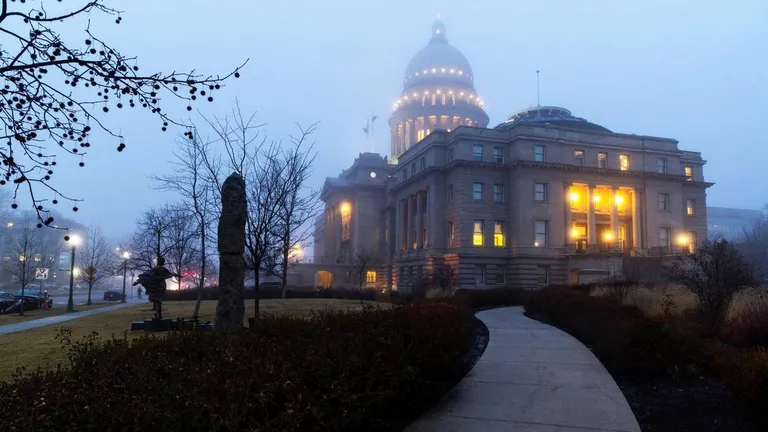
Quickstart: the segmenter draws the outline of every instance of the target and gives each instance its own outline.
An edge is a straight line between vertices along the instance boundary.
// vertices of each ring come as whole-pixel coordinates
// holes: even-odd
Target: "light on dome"
[[[446,69],[444,68],[442,68],[441,71],[443,73],[445,73]]]
[[[437,94],[441,94],[441,90],[437,90],[436,92]]]
[[[470,99],[474,99],[474,95],[470,95],[469,97]]]
[[[430,93],[427,91],[425,91],[424,94],[427,95]]]
[[[419,72],[416,72],[415,75],[418,76],[419,76]]]
[[[413,97],[418,97],[418,94],[417,93],[413,93]]]
[[[462,92],[461,91],[460,96],[464,96],[464,92]]]
[[[463,75],[463,71],[459,70],[458,73],[459,75]]]
[[[455,69],[450,69],[450,73],[452,74],[455,73]]]
[[[451,94],[455,93],[451,90],[449,92],[449,94],[453,95]]]
[[[436,68],[432,68],[432,73],[436,73]]]
[[[427,74],[428,71],[426,69],[422,71],[424,72],[422,73]]]
[[[405,95],[407,96],[404,96],[404,99],[407,100],[409,99],[409,96]]]

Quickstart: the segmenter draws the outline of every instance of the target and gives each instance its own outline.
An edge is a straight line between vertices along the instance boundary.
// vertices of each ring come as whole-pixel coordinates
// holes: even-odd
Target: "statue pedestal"
[[[165,318],[163,319],[146,319],[142,321],[134,321],[131,325],[131,331],[145,331],[154,332],[177,331],[188,330],[209,331],[213,331],[213,323],[196,321],[191,319],[177,318],[175,319]]]

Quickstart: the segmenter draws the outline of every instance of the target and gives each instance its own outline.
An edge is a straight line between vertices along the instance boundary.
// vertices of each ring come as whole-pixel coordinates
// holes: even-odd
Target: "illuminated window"
[[[697,233],[693,231],[689,232],[688,233],[688,240],[689,242],[687,246],[688,246],[688,252],[693,253],[697,244]]]
[[[366,282],[369,283],[375,283],[376,281],[376,271],[367,271],[366,274]]]
[[[504,202],[505,195],[504,186],[503,184],[494,184],[493,187],[493,198],[495,202]]]
[[[547,200],[547,184],[545,183],[535,183],[535,202],[542,203],[546,202]]]
[[[575,163],[578,165],[584,165],[584,151],[582,150],[574,150],[574,155]]]
[[[630,159],[629,155],[625,154],[621,154],[619,157],[619,164],[620,170],[625,171],[629,170],[630,166]]]
[[[504,151],[504,147],[499,146],[495,146],[493,150],[493,153],[494,161],[498,163],[503,163],[504,161],[505,152]]]
[[[662,174],[666,174],[667,172],[667,159],[665,158],[659,157],[657,160],[657,172]]]
[[[669,194],[667,193],[659,193],[658,196],[658,209],[662,211],[668,211],[669,209]]]
[[[687,199],[686,202],[686,214],[690,216],[695,214],[695,201],[692,199]]]
[[[473,153],[473,160],[476,161],[483,161],[483,145],[475,144],[472,151]]]
[[[503,247],[505,243],[504,238],[505,240],[504,229],[504,221],[494,221],[494,247]]]
[[[484,183],[473,183],[473,199],[476,200],[483,200],[484,196]]]
[[[425,135],[425,130],[423,129],[419,129],[417,132],[417,141],[424,139]]]
[[[598,152],[598,168],[604,169],[607,168],[607,153],[602,152]]]
[[[687,165],[684,168],[684,174],[686,178],[687,181],[692,181],[693,177],[693,166]]]
[[[662,227],[659,231],[659,245],[663,247],[668,247],[672,244],[670,242],[671,240],[671,228],[667,227]]]
[[[449,221],[448,224],[448,229],[449,247],[455,247],[455,235],[454,226],[453,222]]]
[[[483,246],[483,242],[484,222],[483,220],[475,220],[473,224],[473,246]]]
[[[447,189],[448,195],[447,200],[448,198],[448,203],[452,203],[453,201],[454,193],[454,189],[453,184],[449,184]]]
[[[544,162],[546,159],[545,151],[545,147],[544,145],[540,145],[536,144],[538,145],[534,145],[534,160],[540,162]]]
[[[535,230],[534,245],[540,247],[544,247],[548,246],[548,221],[544,220],[535,221]]]

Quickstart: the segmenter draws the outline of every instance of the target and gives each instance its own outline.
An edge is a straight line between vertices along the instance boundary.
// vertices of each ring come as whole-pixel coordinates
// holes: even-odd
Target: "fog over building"
[[[365,272],[365,285],[380,288],[406,290],[425,274],[448,268],[463,287],[488,287],[501,284],[520,287],[591,280],[623,273],[628,261],[678,254],[708,237],[706,191],[712,184],[704,179],[704,160],[699,152],[681,149],[676,139],[616,132],[591,122],[563,107],[538,105],[516,112],[492,128],[474,84],[476,77],[466,57],[448,42],[446,27],[439,19],[432,27],[431,38],[406,67],[401,95],[395,101],[389,122],[391,140],[389,157],[363,152],[337,177],[326,179],[321,196],[326,208],[315,222],[314,262],[303,270],[314,274],[314,283],[322,286],[357,284],[355,270],[361,254],[375,257]],[[524,101],[509,100],[510,105],[521,105]]]

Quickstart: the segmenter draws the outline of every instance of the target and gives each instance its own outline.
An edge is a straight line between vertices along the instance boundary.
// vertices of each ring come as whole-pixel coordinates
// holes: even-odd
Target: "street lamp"
[[[75,254],[76,248],[81,242],[81,238],[76,235],[72,235],[68,240],[71,245],[71,262],[70,275],[69,294],[67,307],[66,312],[74,312],[73,291],[74,287],[75,265]]]
[[[127,263],[130,258],[130,254],[128,251],[124,251],[122,255],[122,259],[124,260],[123,286],[121,302],[124,303],[126,302],[126,283],[127,267]]]

